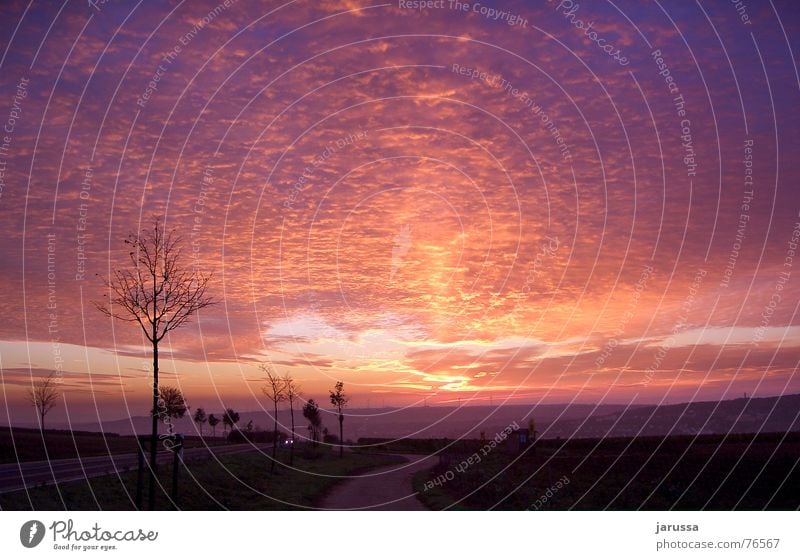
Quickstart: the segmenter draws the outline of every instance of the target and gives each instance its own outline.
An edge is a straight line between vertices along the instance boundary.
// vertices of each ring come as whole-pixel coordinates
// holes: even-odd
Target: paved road
[[[32,462],[0,464],[0,494],[17,491],[36,486],[66,483],[138,469],[138,458],[136,453],[102,456]],[[206,457],[212,455],[221,456],[251,451],[255,448],[249,444],[214,446],[209,448],[202,447],[188,448],[184,450],[184,460]],[[172,463],[174,455],[171,451],[159,452],[158,463]]]
[[[433,467],[437,463],[438,458],[416,455],[403,455],[409,462],[398,465],[383,467],[355,476],[336,486],[329,496],[322,502],[322,508],[340,510],[381,510],[406,511],[427,509],[417,498],[412,486],[412,477],[416,472]]]

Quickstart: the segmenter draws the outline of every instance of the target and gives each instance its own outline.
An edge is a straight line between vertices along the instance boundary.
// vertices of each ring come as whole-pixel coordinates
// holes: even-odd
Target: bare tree
[[[278,438],[278,428],[277,413],[278,403],[286,400],[284,380],[277,375],[268,364],[262,364],[258,367],[266,374],[266,382],[261,391],[272,401],[273,405],[274,430],[273,435],[273,446],[271,472],[274,472],[276,457]]]
[[[293,465],[293,453],[296,436],[295,432],[294,409],[294,404],[301,396],[301,392],[300,387],[291,376],[287,372],[282,379],[284,386],[284,392],[286,400],[289,404],[291,424],[290,464]]]
[[[40,418],[40,428],[43,435],[45,431],[45,417],[50,410],[56,406],[60,393],[58,386],[58,378],[55,372],[51,372],[50,374],[34,383],[32,388],[28,392],[28,399],[32,405],[36,408]]]
[[[150,453],[150,468],[151,472],[148,504],[150,509],[154,509],[157,471],[158,413],[159,384],[158,346],[167,334],[185,324],[194,313],[214,303],[213,299],[205,294],[210,278],[185,265],[181,249],[181,238],[172,230],[167,233],[156,218],[151,230],[140,234],[130,234],[124,243],[129,247],[129,268],[114,271],[110,279],[103,279],[109,292],[104,295],[104,302],[95,303],[96,307],[109,317],[138,324],[146,337],[152,345],[153,363],[153,408]]]
[[[220,418],[216,417],[213,413],[208,416],[208,422],[210,426],[212,429],[212,437],[216,437],[215,432],[216,434],[216,427],[220,422]]]
[[[203,425],[208,421],[208,417],[203,407],[199,407],[201,408],[197,408],[193,416],[193,421],[200,427],[199,431],[202,439],[203,433]]]
[[[347,405],[349,399],[344,395],[344,385],[342,381],[337,381],[333,391],[330,391],[330,401],[337,411],[340,429],[340,457],[343,456],[343,445],[344,441],[343,436],[343,421],[344,419],[343,410]]]

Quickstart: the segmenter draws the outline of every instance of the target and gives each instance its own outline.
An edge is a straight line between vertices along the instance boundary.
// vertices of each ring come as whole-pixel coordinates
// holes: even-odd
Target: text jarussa
[[[698,531],[699,529],[698,525],[694,524],[693,525],[683,524],[664,524],[656,523],[655,534],[659,534],[663,532],[679,532]]]

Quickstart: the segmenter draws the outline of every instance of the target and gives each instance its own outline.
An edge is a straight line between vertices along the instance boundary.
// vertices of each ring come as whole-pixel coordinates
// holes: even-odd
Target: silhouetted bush
[[[327,444],[338,444],[339,442],[339,438],[335,435],[330,433],[323,435],[323,442]]]
[[[274,432],[265,430],[249,432],[235,429],[228,434],[228,442],[233,443],[272,443]],[[281,442],[286,436],[282,432],[278,432],[278,438]]]

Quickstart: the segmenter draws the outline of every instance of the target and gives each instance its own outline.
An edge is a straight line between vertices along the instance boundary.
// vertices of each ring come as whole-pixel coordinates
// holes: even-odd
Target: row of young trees
[[[240,414],[230,407],[217,416],[213,413],[207,414],[203,407],[197,408],[193,416],[193,421],[199,425],[201,437],[203,434],[203,425],[207,422],[212,429],[212,436],[216,438],[216,427],[221,421],[225,434],[225,430],[230,431],[236,426],[240,419]],[[252,422],[250,422],[248,427],[252,428]]]
[[[290,415],[290,429],[291,433],[289,462],[293,465],[294,449],[296,438],[295,405],[302,397],[301,388],[290,375],[278,376],[268,364],[263,364],[259,367],[265,374],[265,383],[262,387],[262,392],[270,401],[272,405],[273,429],[273,439],[271,472],[274,472],[278,445],[278,408],[280,403],[287,403]],[[302,407],[302,413],[308,422],[309,438],[315,446],[319,441],[322,427],[322,418],[318,404],[313,399],[309,399]],[[344,411],[348,402],[348,397],[344,394],[344,383],[338,380],[330,394],[330,401],[338,415],[339,425],[339,437],[340,457],[343,453],[343,429]],[[201,436],[203,426],[207,421],[212,428],[215,437],[215,426],[221,421],[213,414],[207,415],[205,408],[197,408],[193,416],[193,421],[199,425]],[[222,422],[231,428],[239,421],[239,414],[228,408],[222,415]],[[248,425],[248,431],[252,430],[252,420]]]
[[[45,417],[56,405],[61,394],[60,385],[61,381],[54,371],[46,376],[34,382],[27,394],[27,399],[35,408],[39,417],[41,431],[45,433]],[[160,386],[159,395],[155,405],[150,414],[166,424],[170,424],[172,419],[183,418],[188,410],[188,404],[179,388],[168,386]]]
[[[288,402],[290,411],[292,443],[290,450],[290,463],[293,463],[293,452],[296,436],[294,410],[295,404],[302,395],[299,385],[288,374],[279,379],[268,367],[261,367],[267,374],[267,382],[262,390],[273,403],[274,429],[273,458],[277,443],[277,405],[281,402]],[[28,400],[35,408],[39,416],[41,429],[44,434],[45,417],[56,405],[61,394],[58,377],[54,372],[35,382],[28,393]],[[165,424],[170,424],[173,419],[183,418],[190,408],[179,388],[168,386],[160,386],[157,407],[150,412]],[[198,425],[201,438],[203,434],[203,428],[206,423],[212,428],[212,436],[216,438],[216,426],[223,424],[223,435],[233,429],[240,420],[240,414],[230,407],[218,415],[208,414],[204,408],[197,407],[191,419]],[[323,433],[322,418],[319,406],[312,397],[302,406],[302,415],[308,422],[309,439],[315,445],[319,442]],[[348,398],[344,393],[344,382],[338,381],[330,395],[331,402],[338,415],[340,427],[339,442],[343,442],[343,409],[347,406]],[[246,427],[246,431],[253,431],[252,419]]]
[[[149,509],[154,510],[157,478],[158,424],[160,419],[171,418],[165,394],[179,403],[174,413],[182,417],[188,408],[178,389],[159,387],[159,345],[169,333],[186,324],[193,315],[218,302],[206,292],[212,276],[199,272],[198,268],[186,262],[181,240],[174,230],[168,230],[156,218],[150,230],[129,234],[124,242],[128,249],[129,266],[111,271],[108,277],[100,276],[107,290],[102,300],[93,304],[99,311],[108,317],[137,325],[152,347],[152,425],[150,443],[150,478],[148,502]],[[300,396],[300,389],[289,376],[279,378],[266,365],[267,381],[263,391],[272,401],[275,420],[275,438],[273,442],[273,459],[277,448],[277,409],[279,402],[289,401],[294,443],[294,403]],[[54,376],[50,376],[37,385],[33,385],[29,397],[40,415],[42,430],[47,412],[55,406],[59,393]],[[330,401],[337,413],[339,422],[340,456],[343,452],[343,411],[347,404],[343,383],[339,380],[330,394]],[[313,441],[317,441],[321,422],[317,405],[311,398],[303,407],[303,414],[308,419]],[[222,415],[221,421],[231,428],[239,421],[239,414],[228,408]],[[213,430],[218,422],[215,415],[206,417]]]
[[[274,433],[272,470],[274,470],[277,447],[277,427],[278,405],[282,402],[287,402],[289,406],[291,429],[290,464],[293,464],[294,443],[296,439],[294,408],[297,401],[302,398],[301,388],[292,377],[287,374],[282,377],[278,376],[267,363],[260,366],[266,377],[262,391],[270,400],[273,406]],[[344,392],[344,385],[342,381],[338,381],[330,393],[330,401],[338,415],[339,425],[339,437],[340,457],[343,453],[343,424],[344,416],[343,411],[347,404],[348,398]],[[303,407],[303,415],[309,422],[308,429],[313,443],[318,442],[322,423],[319,408],[313,399],[309,399]]]

